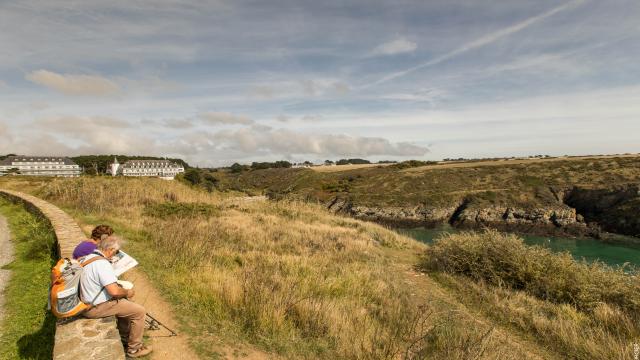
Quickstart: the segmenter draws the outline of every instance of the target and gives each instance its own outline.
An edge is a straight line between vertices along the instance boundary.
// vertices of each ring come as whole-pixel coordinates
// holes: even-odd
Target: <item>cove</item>
[[[628,263],[635,266],[640,267],[640,248],[625,246],[617,244],[606,243],[596,239],[584,238],[579,239],[575,238],[553,237],[524,235],[519,234],[526,244],[546,247],[555,252],[569,252],[575,259],[580,260],[584,259],[589,262],[600,261],[611,266],[618,266]],[[396,231],[422,242],[429,244],[433,243],[441,235],[447,233],[457,233],[462,231],[447,225],[443,225],[433,228],[406,228],[396,229]]]

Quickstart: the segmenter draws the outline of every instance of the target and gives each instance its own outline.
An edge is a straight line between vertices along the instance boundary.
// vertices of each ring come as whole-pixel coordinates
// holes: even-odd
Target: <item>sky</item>
[[[122,154],[179,157],[196,166],[222,166],[237,162],[285,160],[297,162],[358,157],[373,160],[387,160],[497,157],[504,156],[640,153],[640,3],[636,0],[503,0],[325,0],[321,1],[255,0],[57,1],[0,1],[0,153],[34,155]]]

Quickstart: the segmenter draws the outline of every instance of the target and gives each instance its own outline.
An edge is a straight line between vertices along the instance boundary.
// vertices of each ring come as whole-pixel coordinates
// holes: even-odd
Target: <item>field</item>
[[[606,188],[621,184],[636,183],[640,175],[640,156],[622,156],[618,157],[578,158],[561,158],[545,160],[515,160],[509,161],[456,163],[401,169],[392,166],[363,168],[332,172],[319,172],[307,169],[274,169],[251,171],[235,174],[217,172],[218,189],[242,191],[252,194],[265,193],[275,197],[283,197],[315,201],[325,203],[337,197],[346,198],[355,205],[384,207],[439,206],[453,206],[466,199],[479,205],[487,204],[531,207],[551,205],[559,202],[553,190],[578,186],[588,188]]]
[[[18,178],[0,179],[0,186],[28,191],[59,205],[84,224],[111,223],[128,241],[126,247],[141,263],[141,267],[165,295],[195,349],[205,358],[221,357],[220,346],[248,346],[281,358],[360,359],[563,359],[632,359],[633,340],[637,338],[638,278],[604,267],[590,267],[561,256],[556,262],[567,270],[553,274],[533,270],[556,263],[551,255],[515,245],[509,253],[499,243],[516,244],[518,240],[492,232],[481,235],[466,233],[443,239],[432,248],[380,226],[328,213],[323,207],[299,201],[248,201],[231,193],[207,192],[178,183],[152,179],[92,178],[46,180]],[[471,267],[468,271],[438,259],[454,259],[461,249],[468,257],[459,259]],[[522,255],[529,259],[525,269],[515,266],[505,268],[495,264],[518,264]],[[573,296],[600,288],[595,299]],[[495,262],[473,262],[490,253]],[[601,286],[607,278],[616,286]]]

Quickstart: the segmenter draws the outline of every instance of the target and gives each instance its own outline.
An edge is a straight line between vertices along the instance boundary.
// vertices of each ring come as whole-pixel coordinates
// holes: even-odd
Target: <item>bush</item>
[[[246,165],[242,165],[238,163],[235,163],[231,165],[230,168],[231,173],[239,173],[250,169],[250,167]]]
[[[637,278],[626,273],[624,268],[613,269],[601,263],[588,264],[574,260],[569,253],[553,253],[548,249],[537,246],[528,246],[518,237],[489,230],[482,233],[465,233],[454,235],[445,235],[427,250],[422,265],[424,269],[462,275],[497,286],[520,290],[540,299],[560,304],[570,304],[583,311],[591,312],[604,302],[629,314],[636,314],[640,309],[640,283]]]

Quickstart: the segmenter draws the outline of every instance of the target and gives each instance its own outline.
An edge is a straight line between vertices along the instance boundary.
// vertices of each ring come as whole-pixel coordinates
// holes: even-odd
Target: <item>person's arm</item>
[[[98,268],[98,275],[100,279],[100,283],[111,297],[116,299],[133,297],[134,293],[133,289],[127,290],[123,288],[117,284],[117,278],[112,267],[111,263],[105,260],[99,260],[95,263]]]
[[[121,287],[116,283],[112,283],[110,284],[105,286],[105,288],[108,293],[111,297],[116,299],[123,298],[129,298],[133,297],[134,293],[133,289],[128,289],[128,290]]]

